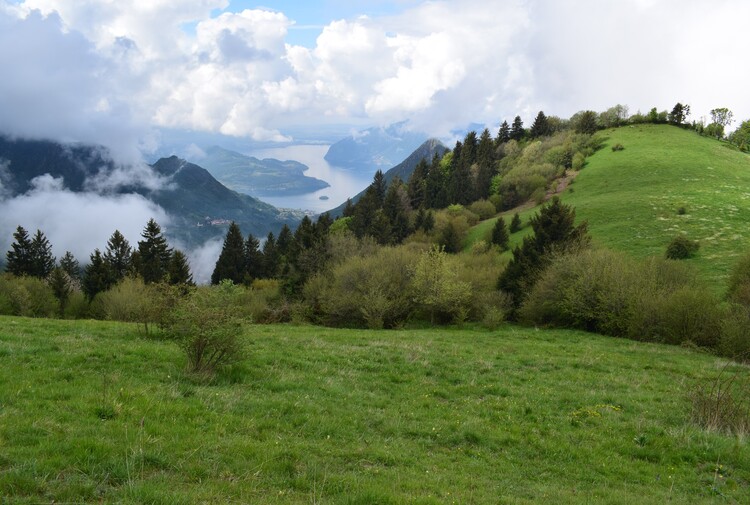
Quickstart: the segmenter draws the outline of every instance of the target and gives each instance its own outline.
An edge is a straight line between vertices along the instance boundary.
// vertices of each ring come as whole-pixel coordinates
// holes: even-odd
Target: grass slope
[[[719,141],[700,136],[693,132],[666,125],[634,125],[599,132],[606,139],[604,147],[589,158],[585,167],[561,197],[563,201],[575,207],[578,220],[588,220],[590,232],[596,244],[628,253],[636,257],[663,256],[671,239],[681,233],[700,242],[700,249],[696,257],[690,260],[717,291],[723,292],[730,271],[740,255],[750,248],[750,157]],[[468,244],[489,237],[495,219],[482,222],[472,229],[467,240]],[[538,211],[538,207],[519,212],[525,222]],[[512,236],[512,245],[518,244],[528,228]],[[613,152],[610,147],[621,143],[625,150]],[[514,211],[503,214],[508,225]],[[677,213],[683,207],[685,214]]]
[[[0,319],[0,490],[3,503],[337,503],[623,503],[749,503],[750,453],[745,440],[706,432],[690,424],[686,392],[695,380],[718,373],[719,359],[680,348],[643,344],[569,331],[538,331],[507,326],[497,332],[442,329],[377,332],[286,326],[248,327],[249,358],[210,386],[192,382],[182,374],[183,358],[175,345],[141,338],[135,326],[100,322],[33,320],[4,317]]]

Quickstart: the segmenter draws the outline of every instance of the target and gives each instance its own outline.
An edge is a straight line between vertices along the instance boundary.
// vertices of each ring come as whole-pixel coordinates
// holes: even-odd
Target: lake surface
[[[375,170],[371,173],[360,170],[347,169],[330,165],[324,158],[330,145],[294,145],[281,148],[272,148],[253,151],[249,154],[259,159],[270,158],[281,160],[294,160],[308,166],[309,170],[305,171],[305,175],[324,180],[331,186],[308,194],[292,196],[264,197],[260,199],[277,207],[308,210],[319,213],[335,208],[367,187],[371,183]],[[321,200],[320,196],[327,196],[329,200]]]

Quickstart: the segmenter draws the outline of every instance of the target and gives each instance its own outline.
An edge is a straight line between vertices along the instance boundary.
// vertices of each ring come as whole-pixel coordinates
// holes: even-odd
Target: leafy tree
[[[174,250],[170,260],[168,271],[169,283],[173,285],[191,286],[195,285],[187,258],[183,252],[179,250]]]
[[[132,255],[132,249],[129,243],[119,231],[115,231],[108,241],[103,257],[109,266],[112,273],[116,281],[123,279],[130,271],[132,267],[131,257]]]
[[[15,241],[11,244],[11,248],[6,254],[7,263],[6,266],[6,271],[17,276],[30,275],[33,268],[33,259],[32,242],[28,235],[28,233],[23,227],[19,225],[16,231],[13,235]]]
[[[730,125],[733,121],[733,113],[727,108],[718,108],[710,110],[710,114],[712,119],[712,122],[720,125],[723,127]]]
[[[522,227],[522,222],[520,217],[518,213],[516,212],[513,217],[512,219],[509,227],[510,233],[515,233],[519,231]]]
[[[115,283],[113,277],[109,264],[105,261],[99,249],[95,249],[94,253],[91,254],[89,264],[85,267],[82,282],[82,289],[84,293],[89,301],[93,300],[98,293],[106,291]]]
[[[511,140],[511,130],[508,122],[504,120],[499,128],[497,136],[495,142],[497,146],[501,145]]]
[[[586,110],[576,114],[571,120],[574,129],[577,133],[590,134],[594,134],[598,129],[597,115],[594,111]]]
[[[513,307],[517,309],[550,261],[551,253],[563,253],[577,246],[588,244],[589,239],[586,222],[574,227],[575,213],[573,208],[560,202],[559,197],[555,197],[530,220],[534,232],[533,236],[524,237],[521,247],[516,247],[513,251],[513,257],[498,279],[498,288],[508,294],[511,298]]]
[[[623,105],[618,104],[618,105],[612,107],[603,112],[599,116],[599,123],[605,128],[617,127],[625,123],[628,118],[628,107]]]
[[[72,280],[80,280],[81,276],[81,271],[80,264],[70,251],[66,251],[64,255],[59,261],[59,265]]]
[[[530,136],[533,138],[537,138],[548,135],[550,129],[547,117],[543,111],[539,111],[530,130]]]
[[[164,280],[166,276],[172,252],[162,232],[161,228],[154,219],[150,219],[146,225],[141,235],[143,240],[138,242],[138,257],[140,265],[140,273],[145,283],[147,284]]]
[[[503,217],[499,217],[492,231],[491,243],[497,245],[500,249],[504,251],[508,249],[509,243],[509,234]]]
[[[679,126],[685,124],[687,117],[690,113],[690,106],[686,104],[682,104],[679,102],[677,102],[668,116],[668,121],[672,124]]]
[[[216,285],[225,280],[229,280],[236,284],[240,284],[244,279],[246,271],[244,240],[239,226],[233,221],[229,227],[223,245],[222,250],[217,261],[211,277],[211,284]]]
[[[526,131],[523,127],[523,123],[520,116],[516,116],[513,121],[512,126],[510,132],[510,139],[512,140],[521,141],[525,135]]]
[[[746,151],[750,150],[750,120],[746,120],[740,124],[740,125],[729,137],[730,142],[738,146],[739,150]]]

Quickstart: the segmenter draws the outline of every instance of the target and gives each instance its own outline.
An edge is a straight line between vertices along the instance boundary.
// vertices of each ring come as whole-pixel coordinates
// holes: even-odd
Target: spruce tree
[[[172,252],[162,232],[161,228],[154,219],[150,219],[147,224],[142,233],[143,240],[138,242],[138,257],[140,265],[140,273],[146,283],[160,282],[166,278],[168,273],[168,268]]]
[[[511,140],[511,136],[510,134],[511,130],[508,122],[504,120],[501,125],[498,131],[498,134],[495,141],[497,147]]]
[[[497,220],[492,232],[491,241],[492,244],[496,245],[503,251],[508,250],[509,240],[509,234],[504,220],[502,216]]]
[[[243,282],[246,271],[244,240],[239,226],[235,222],[231,222],[224,241],[222,250],[218,259],[211,277],[211,284],[217,285],[223,280],[231,280],[234,284],[239,284]]]
[[[391,242],[395,244],[399,244],[408,236],[411,231],[409,223],[409,207],[407,191],[404,185],[397,176],[389,186],[386,195],[383,207],[383,211],[388,219],[390,226],[391,238]]]
[[[523,123],[519,115],[514,118],[510,132],[510,138],[513,140],[519,141],[523,140],[526,132],[523,127]]]
[[[63,268],[59,267],[53,268],[53,270],[48,279],[48,283],[54,295],[58,299],[59,305],[59,315],[62,317],[70,295],[73,289],[72,282],[70,278]]]
[[[16,231],[13,235],[15,241],[11,244],[11,248],[6,254],[7,263],[6,266],[6,271],[16,276],[31,275],[33,267],[33,259],[32,244],[27,232],[23,227],[19,225]]]
[[[485,129],[481,134],[477,150],[477,163],[478,167],[475,184],[474,199],[484,199],[488,198],[490,191],[491,180],[494,174],[494,144],[491,138],[489,130]]]
[[[376,205],[377,209],[378,208],[382,207],[386,192],[387,188],[387,183],[384,176],[382,170],[377,170],[373,178],[373,181],[371,185],[373,189]]]
[[[183,252],[179,250],[174,250],[170,260],[168,271],[169,283],[173,285],[186,286],[195,286],[187,258]]]
[[[245,261],[246,281],[249,283],[256,279],[263,277],[264,267],[263,261],[264,261],[262,252],[260,250],[260,242],[251,234],[249,234],[245,242]]]
[[[73,255],[70,251],[66,251],[63,257],[59,261],[59,265],[71,279],[76,281],[80,280],[81,276],[81,270],[80,265],[78,261]]]
[[[429,169],[426,159],[422,158],[415,168],[409,179],[407,188],[410,204],[413,209],[417,209],[421,207],[425,201],[426,182]]]
[[[447,197],[446,178],[441,165],[441,160],[436,154],[433,159],[429,169],[425,183],[425,195],[424,204],[425,208],[444,208],[447,204]]]
[[[130,271],[132,267],[131,259],[132,253],[132,249],[129,243],[119,231],[120,230],[116,230],[109,239],[103,257],[109,266],[116,281],[122,280]]]
[[[98,248],[91,254],[89,264],[85,267],[82,282],[82,290],[90,302],[98,293],[106,291],[114,284],[113,280],[113,276],[109,266]]]
[[[274,234],[270,231],[263,246],[262,254],[263,256],[263,273],[262,277],[267,278],[274,278],[277,276],[279,263],[279,254]]]
[[[38,229],[31,242],[32,267],[30,275],[42,279],[46,279],[55,267],[55,258],[52,254],[51,244],[41,231]]]
[[[516,212],[513,217],[511,221],[509,229],[510,233],[515,233],[521,230],[522,226],[522,222],[520,217],[518,213]]]
[[[539,111],[530,130],[530,136],[533,138],[538,138],[549,134],[550,128],[547,116],[545,115],[543,111]]]

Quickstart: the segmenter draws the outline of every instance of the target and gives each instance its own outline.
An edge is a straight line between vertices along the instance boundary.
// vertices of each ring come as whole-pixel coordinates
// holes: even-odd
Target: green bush
[[[731,301],[750,309],[750,253],[746,253],[739,260],[734,267],[730,276],[728,287],[727,298]]]
[[[0,314],[30,317],[42,317],[53,318],[58,314],[60,305],[52,290],[45,281],[35,277],[17,277],[10,274],[1,274],[0,279]]]
[[[234,312],[231,304],[227,303],[232,298],[232,286],[221,286],[217,288],[200,288],[182,297],[169,312],[163,323],[163,329],[166,336],[179,344],[187,358],[187,371],[210,378],[219,369],[242,359],[244,348],[240,336],[242,328],[241,321]]]
[[[750,396],[746,395],[750,387],[750,382],[742,369],[731,370],[729,362],[716,377],[699,383],[694,386],[689,394],[692,405],[691,415],[693,422],[708,430],[736,435],[743,437],[750,433]]]
[[[719,354],[742,362],[750,362],[750,313],[745,306],[735,305],[730,305],[723,318],[720,339],[718,345],[718,350]]]
[[[471,284],[459,279],[455,258],[451,258],[442,248],[434,247],[429,251],[422,253],[415,267],[411,287],[412,297],[418,308],[428,315],[431,322],[445,321],[452,320],[456,322],[463,322],[469,314],[471,298]]]
[[[153,291],[150,284],[148,287],[140,277],[126,277],[106,291],[97,294],[91,304],[91,313],[100,319],[128,322],[143,322],[147,320],[147,313],[155,303]]]
[[[469,211],[478,216],[480,220],[484,220],[488,219],[492,217],[496,214],[496,209],[495,205],[491,202],[487,200],[478,200],[469,205]]]
[[[672,239],[672,240],[667,247],[666,254],[666,258],[676,260],[683,259],[687,259],[695,255],[699,248],[699,243],[689,239],[683,235],[679,235]]]
[[[624,146],[622,144],[618,143],[614,145],[611,148],[613,152],[621,151],[624,150]]]

